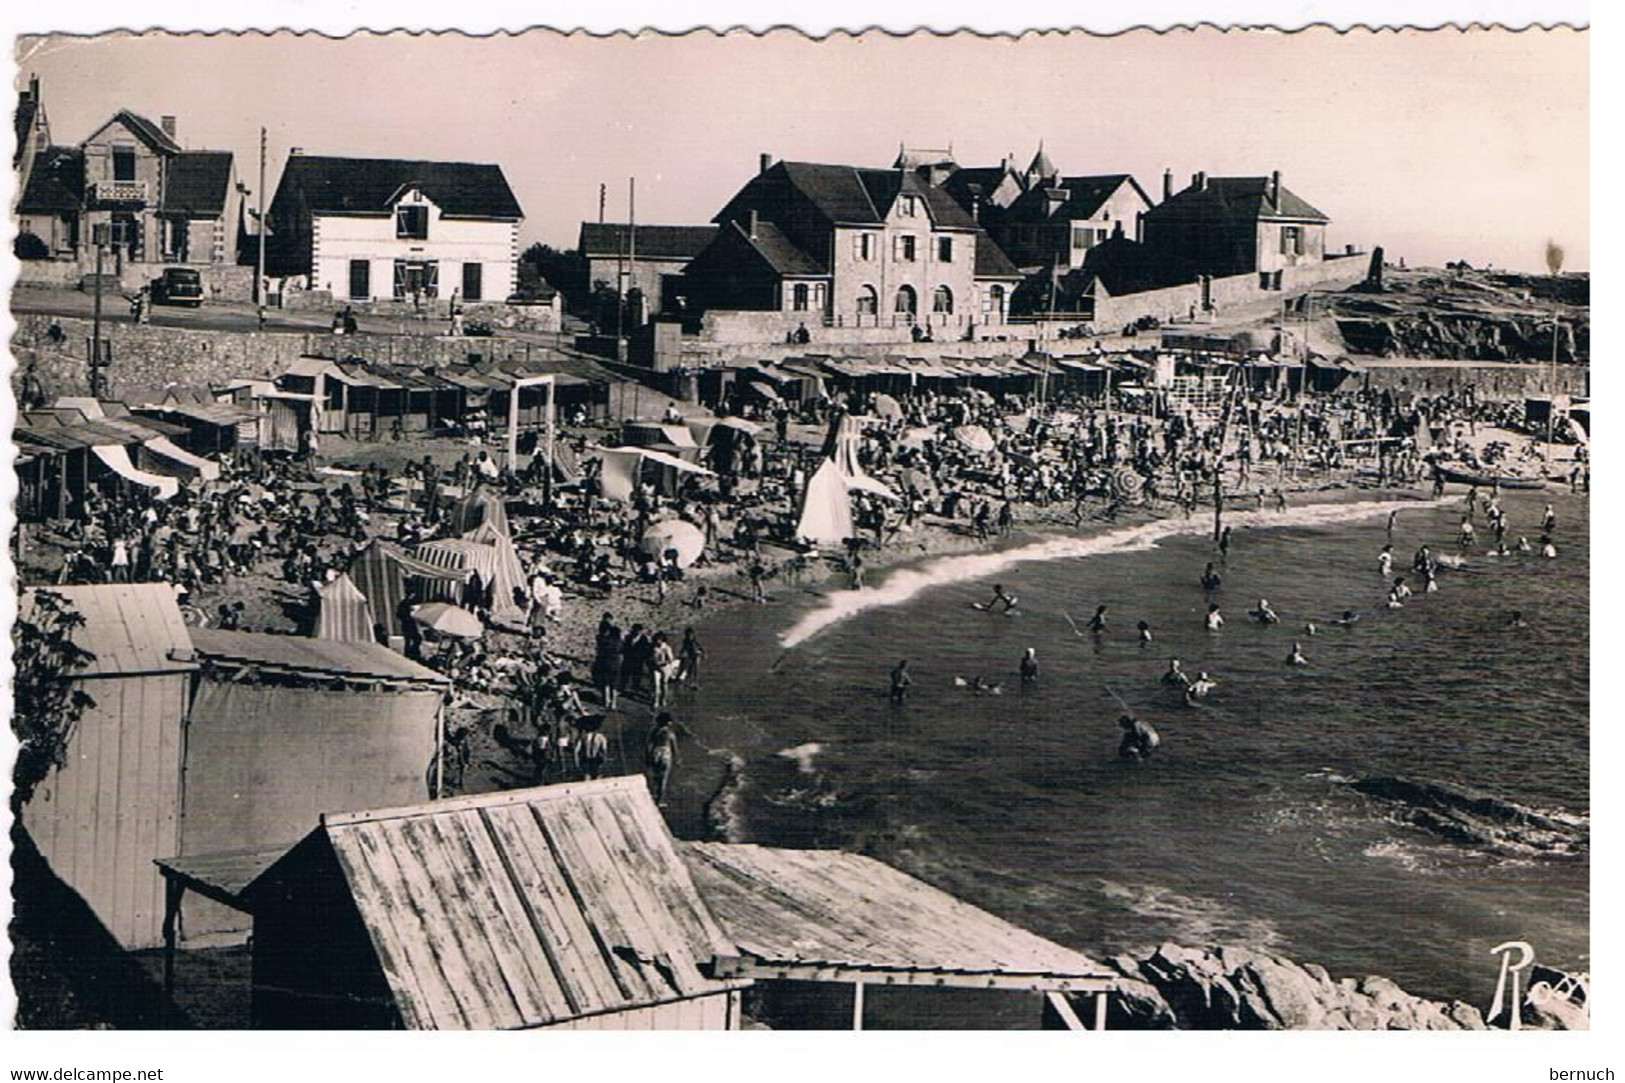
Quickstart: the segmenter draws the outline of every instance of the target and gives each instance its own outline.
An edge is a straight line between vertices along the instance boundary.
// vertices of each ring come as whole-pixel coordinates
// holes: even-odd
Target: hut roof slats
[[[740,950],[768,971],[775,967],[818,967],[965,977],[1013,977],[1035,981],[1110,982],[1109,972],[1085,956],[1044,939],[872,859],[842,852],[781,850],[757,846],[683,842],[680,849],[694,871],[696,884]]]
[[[192,644],[199,655],[211,662],[258,667],[318,679],[334,679],[443,685],[449,682],[442,675],[374,643],[197,628],[192,630]]]
[[[172,586],[156,584],[102,584],[53,586],[25,589],[19,610],[24,618],[33,614],[35,593],[42,590],[61,596],[70,608],[85,616],[85,624],[72,632],[73,643],[96,654],[94,660],[74,672],[74,677],[114,677],[189,672],[198,667],[191,659],[192,641],[179,611]]]
[[[741,983],[706,977],[700,966],[732,949],[700,899],[641,777],[635,776],[379,811],[325,816],[321,829],[339,862],[406,1026],[417,1028],[521,1028],[724,992]]]

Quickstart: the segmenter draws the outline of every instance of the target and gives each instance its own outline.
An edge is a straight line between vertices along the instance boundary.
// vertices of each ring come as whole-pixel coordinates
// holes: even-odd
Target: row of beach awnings
[[[479,393],[511,390],[521,378],[552,374],[557,386],[586,386],[595,381],[577,374],[554,370],[551,366],[518,361],[486,363],[482,365],[444,366],[429,370],[400,365],[388,365],[351,358],[342,362],[324,358],[300,357],[289,365],[277,382],[280,387],[291,378],[312,380],[323,376],[352,388],[364,388],[379,391],[459,391]]]
[[[24,412],[13,435],[18,447],[32,449],[36,457],[85,450],[125,480],[152,490],[159,499],[168,499],[178,493],[179,479],[197,477],[208,481],[219,477],[219,464],[179,447],[170,437],[186,435],[187,428],[155,419],[133,416],[126,405],[79,398],[60,400],[55,408]],[[131,459],[131,449],[142,449],[143,466]]]

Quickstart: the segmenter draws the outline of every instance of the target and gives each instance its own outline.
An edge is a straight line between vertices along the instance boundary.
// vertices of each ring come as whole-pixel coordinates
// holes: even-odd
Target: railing
[[[94,181],[89,187],[89,200],[94,203],[136,203],[145,204],[148,199],[148,186],[146,181]]]

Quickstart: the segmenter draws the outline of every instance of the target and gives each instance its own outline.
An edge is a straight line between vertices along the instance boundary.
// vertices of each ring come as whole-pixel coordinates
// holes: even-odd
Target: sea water
[[[947,557],[892,571],[869,590],[806,598],[779,584],[783,609],[727,613],[707,628],[707,681],[676,704],[690,731],[672,812],[681,830],[694,831],[728,760],[737,762],[740,785],[711,820],[740,842],[855,849],[876,856],[1056,941],[1099,955],[1175,942],[1256,946],[1327,967],[1335,976],[1386,975],[1414,993],[1488,1004],[1498,968],[1491,946],[1521,938],[1550,966],[1588,969],[1588,516],[1583,498],[1522,492],[1502,494],[1511,532],[1537,545],[1545,500],[1557,504],[1559,558],[1487,556],[1483,544],[1439,575],[1440,589],[1390,611],[1376,561],[1395,507],[1396,575],[1422,543],[1450,559],[1464,501],[1369,501],[1227,515],[1235,531],[1215,600],[1228,622],[1217,634],[1204,629],[1203,564],[1216,559],[1208,522],[1178,520],[1017,546],[1002,553]],[[1352,791],[1349,781],[1387,775],[1464,787],[1571,820],[1582,844],[1566,855],[1452,842],[1409,823],[1402,808]],[[1116,758],[1124,706],[1159,729],[1163,746],[1148,763]],[[1217,680],[1219,688],[1197,709],[1158,680],[1172,658]],[[887,672],[906,657],[915,683],[905,706],[888,703]],[[998,582],[1021,599],[1017,617],[974,610]],[[1036,648],[1042,673],[1033,687],[1021,687],[1016,668],[1025,647]],[[1263,596],[1282,619],[1266,627],[1246,617]],[[1108,605],[1106,634],[1079,633],[1098,604]],[[968,681],[1000,682],[999,694],[977,694]],[[1295,640],[1311,665],[1284,664]],[[1154,641],[1142,647],[1134,627],[1149,622]],[[1333,623],[1348,608],[1361,615],[1349,628]],[[1522,610],[1525,627],[1507,627],[1511,611]]]

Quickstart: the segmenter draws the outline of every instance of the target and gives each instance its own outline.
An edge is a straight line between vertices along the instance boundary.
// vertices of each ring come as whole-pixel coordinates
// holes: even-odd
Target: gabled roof
[[[145,117],[127,109],[120,109],[110,120],[99,127],[92,134],[92,138],[113,123],[121,123],[154,152],[163,155],[172,155],[181,153],[182,147],[158,125]]]
[[[223,151],[186,151],[178,154],[169,163],[165,181],[162,210],[171,213],[183,214],[191,218],[217,218],[224,212],[231,181],[233,154]]]
[[[969,208],[975,199],[986,200],[1012,173],[1006,165],[987,167],[963,167],[956,170],[940,184],[962,207]]]
[[[997,277],[1022,278],[1021,272],[996,243],[985,231],[979,231],[976,238],[974,277]]]
[[[18,614],[24,621],[32,616],[38,591],[56,594],[85,619],[84,625],[72,631],[73,643],[95,654],[95,659],[73,673],[78,677],[110,677],[183,673],[198,669],[191,657],[189,630],[183,622],[172,585],[160,583],[51,586],[25,589]]]
[[[756,234],[753,238],[746,227],[736,222],[730,225],[743,241],[757,252],[778,275],[797,277],[826,275],[829,271],[818,261],[791,242],[776,225],[768,221],[758,221]]]
[[[713,220],[720,225],[732,220],[745,221],[751,208],[757,210],[762,218],[775,221],[791,208],[793,198],[799,194],[829,225],[882,225],[899,195],[906,192],[920,197],[935,229],[975,229],[975,221],[947,192],[932,186],[911,171],[857,168],[853,166],[781,161],[749,181]]]
[[[29,173],[28,180],[17,206],[18,214],[50,214],[77,211],[82,207],[84,192],[84,163],[82,150],[75,147],[49,146],[38,154]]]
[[[1188,187],[1145,213],[1146,220],[1181,220],[1227,218],[1254,220],[1261,218],[1280,218],[1324,222],[1330,222],[1329,217],[1281,185],[1278,205],[1272,205],[1269,199],[1270,177],[1214,177],[1207,178],[1203,188]]]
[[[718,231],[717,225],[636,225],[634,230],[625,223],[582,222],[577,250],[583,258],[606,258],[624,255],[630,251],[629,238],[635,234],[636,253],[639,258],[662,259],[692,259],[714,239]]]
[[[1034,157],[1028,167],[1027,172],[1041,178],[1056,177],[1059,172],[1045,150],[1041,140]]]
[[[514,221],[524,216],[499,164],[298,155],[288,158],[270,210],[273,220],[292,215],[298,200],[313,214],[373,216],[389,214],[402,190],[417,187],[446,217]]]
[[[711,960],[734,950],[697,891],[641,775],[431,802],[413,807],[322,816],[321,827],[243,892],[249,907],[261,911],[277,906],[279,884],[294,884],[313,867],[342,877],[364,926],[402,1023],[407,1029],[521,1029],[715,994],[746,984],[707,976]]]

